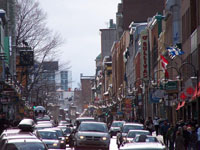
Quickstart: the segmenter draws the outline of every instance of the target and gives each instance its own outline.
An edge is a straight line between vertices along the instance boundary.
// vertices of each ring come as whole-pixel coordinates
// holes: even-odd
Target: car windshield
[[[56,130],[58,137],[63,137],[64,136],[62,131],[60,130]]]
[[[123,123],[121,122],[113,122],[111,126],[112,127],[122,127]]]
[[[138,135],[149,135],[151,133],[147,132],[129,132],[127,136],[129,138],[135,138],[137,134]]]
[[[56,132],[49,132],[39,131],[39,133],[43,140],[44,139],[56,139],[57,141],[58,137],[57,135]]]
[[[67,128],[63,129],[63,132],[66,134],[70,134],[71,133],[71,129],[70,128]]]
[[[122,128],[124,129],[122,130],[124,133],[128,133],[129,130],[143,130],[143,126],[131,125],[126,125]]]
[[[28,143],[25,142],[21,143],[10,143],[6,145],[5,150],[47,150],[45,146],[43,145],[45,144],[39,143]]]
[[[92,124],[86,123],[82,123],[79,128],[79,131],[87,131],[102,132],[108,132],[107,127],[103,124],[98,124],[90,123]]]

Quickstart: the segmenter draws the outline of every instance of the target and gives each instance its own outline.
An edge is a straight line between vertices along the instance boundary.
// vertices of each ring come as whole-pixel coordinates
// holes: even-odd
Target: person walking
[[[175,129],[173,125],[171,125],[167,132],[167,138],[169,141],[169,150],[174,150],[175,134]]]
[[[196,150],[197,148],[197,141],[198,137],[194,127],[192,127],[192,132],[190,137],[190,141],[188,142],[190,142],[191,150]]]
[[[161,127],[161,135],[163,136],[163,140],[164,144],[168,147],[168,141],[167,136],[167,132],[169,128],[169,126],[167,122],[168,121],[164,121],[164,123]]]
[[[154,127],[156,132],[156,136],[158,136],[159,132],[159,123],[158,119],[160,118],[156,117],[155,118],[153,121]]]
[[[147,119],[145,123],[146,128],[150,133],[152,136],[153,126],[153,122],[151,117],[148,117],[148,121]]]
[[[176,133],[175,146],[175,150],[183,150],[184,148],[184,144],[183,146],[184,140],[183,136],[182,136],[180,131],[177,131]]]
[[[197,150],[200,150],[200,127],[198,127],[197,130]]]
[[[187,127],[185,124],[183,127],[183,132],[184,144],[185,150],[187,150],[189,143],[190,138],[190,134],[187,129]]]

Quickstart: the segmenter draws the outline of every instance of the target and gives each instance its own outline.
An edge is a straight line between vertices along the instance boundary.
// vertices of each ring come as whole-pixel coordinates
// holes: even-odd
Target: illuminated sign
[[[141,69],[142,73],[141,71],[142,74],[141,75],[144,80],[148,78],[148,33],[146,29],[142,31],[141,34],[140,38],[141,44],[141,64],[142,70]]]

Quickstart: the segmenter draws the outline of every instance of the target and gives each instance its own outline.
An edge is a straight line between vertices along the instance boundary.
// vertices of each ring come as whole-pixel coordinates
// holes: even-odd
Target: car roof
[[[158,150],[163,149],[166,147],[160,143],[153,142],[155,143],[151,142],[143,142],[142,144],[140,143],[128,143],[126,144],[122,147],[120,147],[120,150],[141,150],[139,149],[143,150],[145,149],[149,150],[147,149],[153,150],[151,149]]]
[[[137,123],[125,123],[124,126],[129,125],[141,126],[145,126],[143,124]]]
[[[37,139],[37,138],[34,134],[30,133],[28,134],[15,134],[7,136],[5,136],[1,139],[24,139],[22,138],[27,139]]]
[[[83,120],[88,119],[95,120],[94,117],[80,117],[75,120]]]
[[[129,130],[129,132],[147,132],[148,133],[150,131],[146,130]]]
[[[107,124],[103,122],[91,121],[84,121],[80,124],[100,124],[105,125]]]
[[[46,128],[44,129],[39,129],[38,132],[42,131],[47,132],[55,132],[57,131],[50,129],[52,128]]]
[[[121,121],[115,120],[112,122],[121,122],[125,123],[125,121]]]
[[[58,127],[54,127],[52,128],[47,128],[45,129],[55,130],[59,130],[63,131]]]
[[[48,124],[39,124],[35,125],[36,129],[38,127],[53,127],[53,125],[51,124],[46,123]]]
[[[42,141],[36,138],[37,139],[29,139],[24,138],[20,139],[8,139],[8,142],[6,143],[25,143],[23,142],[30,143],[44,143]]]

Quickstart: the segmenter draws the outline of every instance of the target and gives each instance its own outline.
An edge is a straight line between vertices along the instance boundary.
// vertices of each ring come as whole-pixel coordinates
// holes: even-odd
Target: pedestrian
[[[169,128],[169,126],[167,122],[168,121],[164,121],[164,123],[161,127],[161,135],[163,136],[163,140],[164,144],[168,147],[168,141],[167,136],[167,132]]]
[[[148,117],[148,121],[147,119],[145,123],[146,128],[150,133],[152,136],[153,126],[153,122],[151,117]]]
[[[190,134],[187,129],[187,127],[185,124],[183,127],[183,132],[184,144],[183,144],[185,148],[185,150],[187,150],[189,143],[190,138]]]
[[[156,136],[158,136],[159,132],[159,119],[160,118],[156,117],[155,118],[153,121],[154,127],[156,132]]]
[[[197,130],[197,150],[200,150],[200,127],[198,127]]]
[[[169,150],[174,150],[175,134],[175,129],[173,125],[171,125],[167,132],[167,138],[169,141]]]
[[[175,146],[175,150],[183,150],[184,148],[184,144],[183,146],[184,140],[183,136],[182,136],[180,131],[177,131],[176,133]]]
[[[190,138],[190,142],[189,140],[190,144],[191,150],[196,150],[197,148],[197,138],[198,140],[197,134],[194,127],[192,127],[191,131],[192,129],[191,133],[192,131]]]

